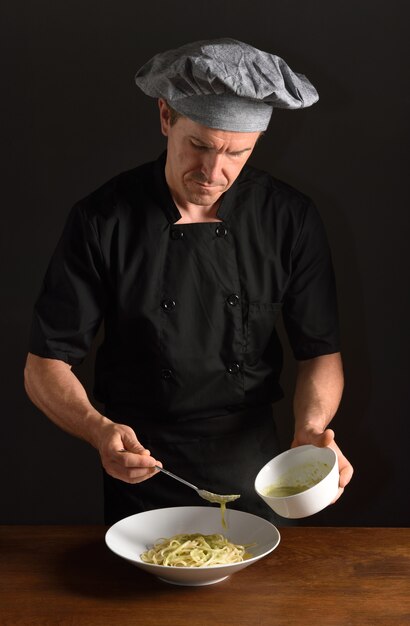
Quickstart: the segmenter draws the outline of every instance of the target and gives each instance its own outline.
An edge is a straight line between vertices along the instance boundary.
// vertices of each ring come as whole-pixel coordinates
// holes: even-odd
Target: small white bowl
[[[213,584],[221,581],[234,573],[251,565],[274,550],[280,542],[280,534],[274,525],[262,518],[242,511],[230,510],[228,505],[225,515],[227,529],[222,528],[220,507],[174,507],[148,511],[130,516],[114,524],[106,533],[106,544],[114,553],[147,572],[166,582],[181,585],[195,586]],[[254,556],[239,563],[194,568],[190,567],[174,567],[143,563],[140,557],[141,553],[152,547],[158,539],[167,538],[179,533],[197,533],[206,534],[221,533],[235,544],[257,544],[248,549]]]
[[[309,445],[305,445],[290,449],[277,456],[267,463],[259,472],[255,480],[255,489],[258,494],[275,512],[283,517],[296,519],[313,515],[328,506],[337,496],[339,481],[339,474],[337,456],[334,450],[328,447],[320,447]],[[280,496],[268,495],[269,489],[274,486],[288,484],[296,486],[300,486],[314,483],[319,476],[319,481],[312,486],[293,495],[286,495]]]

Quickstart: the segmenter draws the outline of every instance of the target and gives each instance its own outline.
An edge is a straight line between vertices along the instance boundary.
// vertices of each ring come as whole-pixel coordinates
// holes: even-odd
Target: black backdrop
[[[346,386],[343,402],[333,424],[340,444],[356,468],[354,479],[340,502],[306,521],[312,525],[407,525],[409,521],[408,470],[409,370],[408,179],[408,62],[407,3],[396,0],[294,1],[256,0],[179,0],[141,4],[133,0],[40,0],[34,3],[1,1],[3,165],[1,248],[1,374],[2,424],[0,445],[1,509],[0,523],[89,523],[102,521],[101,474],[97,455],[89,446],[61,432],[30,404],[24,393],[22,377],[32,307],[49,258],[71,205],[116,173],[156,157],[165,145],[159,130],[156,105],[133,86],[134,71],[155,53],[196,39],[230,36],[283,56],[295,70],[306,73],[321,93],[320,103],[305,111],[275,113],[269,130],[251,161],[312,196],[320,210],[331,242],[338,281]],[[282,378],[288,397],[277,405],[276,411],[284,448],[290,444],[292,416],[290,397],[295,369],[289,358]],[[89,390],[92,386],[92,354],[77,371]]]

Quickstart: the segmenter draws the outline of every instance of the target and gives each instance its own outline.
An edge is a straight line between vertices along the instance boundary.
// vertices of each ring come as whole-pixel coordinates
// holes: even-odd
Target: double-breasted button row
[[[235,375],[240,373],[241,369],[240,363],[236,361],[231,362],[226,364],[226,371],[231,375]],[[164,298],[161,302],[161,306],[164,311],[169,312],[175,309],[177,303],[171,298]],[[219,238],[226,238],[228,234],[228,229],[224,223],[218,223],[215,229],[215,235]],[[170,238],[174,241],[182,240],[184,237],[184,232],[181,228],[170,228]],[[227,304],[232,307],[236,307],[240,302],[239,294],[233,293],[227,296],[226,299]],[[165,381],[168,381],[174,377],[174,372],[168,368],[163,368],[160,373],[161,379]]]
[[[239,373],[241,369],[240,364],[235,361],[228,364],[226,369],[227,373],[228,373],[232,375],[239,374]],[[173,376],[173,372],[172,370],[167,368],[163,368],[161,371],[161,379],[164,380],[170,380]]]
[[[223,238],[227,237],[228,233],[228,228],[223,224],[218,224],[218,225],[215,229],[215,233],[218,238]],[[176,228],[171,228],[170,232],[170,236],[172,240],[179,240],[183,239],[184,235],[184,231],[182,229]]]

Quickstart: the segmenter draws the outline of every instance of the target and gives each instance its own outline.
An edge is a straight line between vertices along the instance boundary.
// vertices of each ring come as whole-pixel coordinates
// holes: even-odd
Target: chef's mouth
[[[194,179],[191,179],[192,181],[193,182],[204,189],[210,190],[213,189],[218,189],[222,187],[225,187],[225,185],[221,184],[211,184],[203,183]]]

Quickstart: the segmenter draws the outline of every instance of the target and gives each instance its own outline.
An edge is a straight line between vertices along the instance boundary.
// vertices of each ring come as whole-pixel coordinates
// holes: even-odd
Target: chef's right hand
[[[162,463],[151,456],[150,451],[145,448],[138,440],[132,428],[126,425],[111,422],[110,424],[104,426],[98,444],[98,449],[104,469],[110,476],[128,483],[135,484],[146,480],[154,475],[159,471],[155,469],[155,464],[162,467]]]

